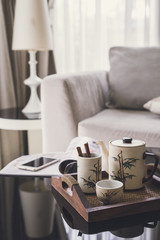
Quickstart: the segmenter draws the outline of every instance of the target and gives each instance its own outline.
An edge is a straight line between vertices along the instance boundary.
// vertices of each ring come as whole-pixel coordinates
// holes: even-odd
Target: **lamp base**
[[[23,108],[22,112],[25,114],[29,114],[40,113],[41,111],[41,103],[37,93],[37,89],[40,84],[41,84],[42,80],[42,79],[36,76],[36,63],[37,65],[36,56],[35,58],[36,52],[34,51],[29,51],[30,59],[29,63],[30,65],[30,77],[24,81],[24,84],[30,87],[30,90],[31,92],[29,100],[25,107]]]

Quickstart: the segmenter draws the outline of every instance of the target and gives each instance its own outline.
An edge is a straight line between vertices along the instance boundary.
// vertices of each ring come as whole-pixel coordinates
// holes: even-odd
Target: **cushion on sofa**
[[[109,85],[109,102],[106,104],[110,107],[115,108],[140,109],[143,109],[143,104],[151,99],[159,96],[160,90],[160,47],[140,48],[118,47],[114,47],[110,49],[109,56],[110,62]]]
[[[160,97],[158,97],[153,99],[152,99],[143,105],[143,107],[151,112],[155,113],[156,114],[160,114]]]
[[[104,141],[107,145],[109,141],[118,139],[122,139],[122,137],[126,136],[145,141],[148,147],[160,147],[160,122],[159,115],[155,115],[148,111],[127,110],[111,109],[105,109],[96,115],[80,122],[78,128],[78,136],[86,136],[91,137],[95,139]]]

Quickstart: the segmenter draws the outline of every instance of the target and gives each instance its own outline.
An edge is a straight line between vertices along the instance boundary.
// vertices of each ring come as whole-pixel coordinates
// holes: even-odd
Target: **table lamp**
[[[44,51],[52,49],[51,29],[50,27],[47,0],[16,0],[15,13],[13,32],[13,36],[12,47],[13,50],[24,50],[29,52],[30,77],[25,80],[24,83],[29,86],[31,91],[29,100],[27,104],[23,109],[22,112],[27,115],[31,114],[30,115],[41,112],[41,105],[40,100],[37,93],[37,87],[41,84],[42,79],[37,76],[36,69],[36,63],[37,65],[36,56],[36,51]]]

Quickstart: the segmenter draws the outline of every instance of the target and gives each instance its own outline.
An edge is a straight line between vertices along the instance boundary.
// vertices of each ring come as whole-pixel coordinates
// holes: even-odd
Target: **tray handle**
[[[72,176],[67,174],[63,174],[61,177],[62,185],[63,188],[68,188],[68,187],[72,190],[73,190],[73,186],[75,185],[79,185],[75,178]]]

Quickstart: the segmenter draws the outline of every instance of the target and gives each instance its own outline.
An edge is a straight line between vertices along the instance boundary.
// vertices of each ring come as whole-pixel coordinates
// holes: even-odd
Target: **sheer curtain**
[[[155,46],[159,45],[159,0],[80,0],[55,0],[54,5],[54,9],[52,18],[54,35],[54,49],[57,71],[62,73],[70,72],[94,70],[107,69],[109,68],[108,55],[108,51],[110,47],[119,45],[120,46]]]

